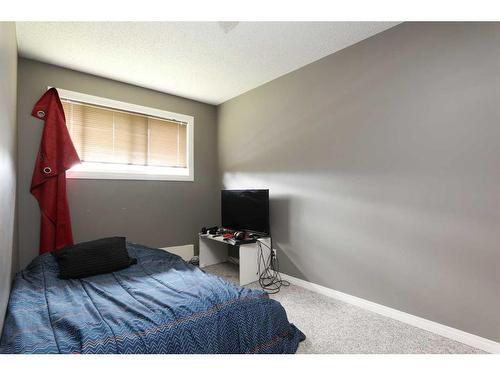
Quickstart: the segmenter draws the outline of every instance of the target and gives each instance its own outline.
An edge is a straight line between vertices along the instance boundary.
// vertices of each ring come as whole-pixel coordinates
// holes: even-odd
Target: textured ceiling
[[[303,66],[391,27],[397,24],[393,22],[138,22],[81,22],[75,23],[63,22],[17,22],[18,49],[21,56],[193,99],[212,104],[218,104]]]

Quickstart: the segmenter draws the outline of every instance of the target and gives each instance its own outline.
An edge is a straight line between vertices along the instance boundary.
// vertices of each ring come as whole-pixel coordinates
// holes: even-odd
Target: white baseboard
[[[159,248],[162,250],[165,250],[173,254],[180,256],[183,260],[188,261],[192,259],[194,255],[194,245],[192,244],[187,244],[189,245],[176,246]]]
[[[405,323],[428,331],[482,350],[489,353],[500,353],[500,343],[475,335],[460,330],[432,321],[416,316],[379,304],[322,286],[317,284],[284,274],[282,274],[282,278],[296,285],[318,293],[365,309],[379,314]]]

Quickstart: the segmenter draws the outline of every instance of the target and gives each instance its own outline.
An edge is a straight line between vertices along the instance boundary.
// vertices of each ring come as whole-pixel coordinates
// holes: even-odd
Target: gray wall
[[[17,79],[17,43],[14,23],[0,22],[0,144],[0,174],[1,178],[0,189],[0,333],[3,326],[3,322],[10,292],[13,264],[16,258],[15,253],[15,233],[16,227],[15,222],[16,200],[16,141],[17,137],[16,126],[16,101]]]
[[[75,241],[82,241],[110,235],[125,235],[128,240],[155,247],[171,246],[197,243],[197,234],[202,225],[218,222],[218,191],[216,143],[216,108],[210,105],[54,66],[21,58],[19,62],[18,124],[19,128],[19,245],[20,267],[27,265],[38,253],[39,229],[39,211],[37,202],[29,192],[30,183],[36,154],[39,146],[43,123],[30,115],[33,106],[49,85],[79,92],[190,115],[195,117],[194,130],[195,182],[143,181],[94,180],[68,180],[68,193]]]
[[[269,188],[271,192],[271,210],[272,230],[283,272],[316,283],[500,342],[500,23],[405,23],[275,80],[225,103],[219,107],[219,156],[223,185],[227,188]]]

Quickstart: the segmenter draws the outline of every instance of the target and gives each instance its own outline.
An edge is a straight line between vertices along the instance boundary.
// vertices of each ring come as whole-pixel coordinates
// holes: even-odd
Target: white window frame
[[[187,168],[182,168],[130,165],[83,162],[68,170],[66,176],[71,179],[102,179],[125,180],[153,180],[176,181],[194,181],[194,117],[186,115],[119,101],[86,94],[63,89],[57,88],[60,98],[103,107],[137,113],[174,121],[187,123],[187,134],[186,138],[187,146]]]

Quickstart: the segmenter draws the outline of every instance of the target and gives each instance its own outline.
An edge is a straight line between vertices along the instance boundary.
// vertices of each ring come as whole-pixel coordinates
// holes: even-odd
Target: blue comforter
[[[261,291],[238,287],[218,277],[205,273],[199,269],[186,263],[179,257],[161,250],[148,248],[134,244],[128,244],[129,255],[138,259],[138,264],[117,272],[73,280],[62,280],[57,277],[59,267],[51,254],[40,255],[23,271],[17,274],[11,294],[0,345],[0,353],[294,353],[300,341],[305,338],[302,332],[288,322],[285,311],[279,302],[270,299]]]

